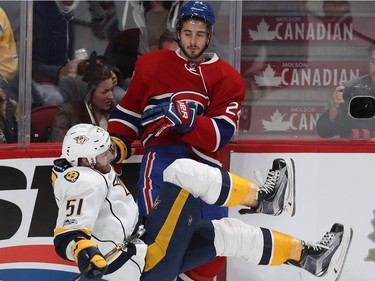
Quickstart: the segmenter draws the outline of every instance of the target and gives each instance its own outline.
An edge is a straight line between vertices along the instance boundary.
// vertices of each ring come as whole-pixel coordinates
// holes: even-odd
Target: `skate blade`
[[[336,260],[332,261],[327,270],[326,274],[324,275],[328,281],[335,281],[339,280],[341,274],[344,266],[350,245],[352,240],[353,232],[352,228],[350,227],[347,229],[344,225],[344,231],[340,247],[341,249],[340,253]]]
[[[296,197],[295,184],[295,166],[294,161],[291,157],[290,159],[287,163],[288,179],[288,194],[285,201],[284,209],[285,213],[289,214],[292,218],[295,214],[296,210],[296,202],[295,195]]]

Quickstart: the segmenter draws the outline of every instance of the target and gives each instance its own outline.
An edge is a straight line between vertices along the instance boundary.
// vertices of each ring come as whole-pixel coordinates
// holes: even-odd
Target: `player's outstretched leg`
[[[294,216],[295,212],[295,168],[293,158],[288,161],[281,159],[274,159],[273,165],[268,174],[265,183],[259,187],[258,200],[259,204],[256,208],[242,209],[238,212],[242,214],[251,213],[262,213],[272,215],[279,215],[283,212],[287,212],[290,216]]]
[[[316,276],[325,276],[330,281],[334,281],[338,280],[342,271],[351,242],[353,232],[351,228],[346,228],[341,224],[335,223],[332,227],[330,231],[325,234],[320,242],[316,243],[303,243],[302,258],[298,263],[293,261],[287,261],[288,264],[295,265],[304,269]]]
[[[232,218],[224,218],[219,220],[213,220],[212,223],[214,227],[215,235],[214,245],[218,256],[241,257],[252,264],[278,266],[284,264],[293,265],[304,269],[314,275],[319,277],[324,276],[326,281],[337,281],[342,271],[351,242],[353,232],[351,228],[338,223],[333,224],[329,232],[326,233],[319,243],[307,243],[300,239],[284,233],[269,229],[251,225],[245,223],[240,220]]]

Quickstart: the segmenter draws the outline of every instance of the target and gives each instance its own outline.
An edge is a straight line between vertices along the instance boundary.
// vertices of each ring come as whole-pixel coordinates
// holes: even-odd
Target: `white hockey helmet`
[[[96,157],[101,154],[107,151],[111,148],[111,140],[110,136],[108,132],[102,128],[91,124],[77,124],[69,129],[64,138],[62,146],[62,153],[61,157],[66,159],[72,166],[78,166],[78,158],[87,158],[93,167],[96,163]]]

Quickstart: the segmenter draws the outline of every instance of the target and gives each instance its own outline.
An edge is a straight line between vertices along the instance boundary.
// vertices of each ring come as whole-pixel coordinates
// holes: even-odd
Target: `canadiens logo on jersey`
[[[176,102],[180,101],[189,102],[195,102],[197,105],[197,115],[203,115],[203,114],[205,110],[208,106],[210,102],[208,95],[196,91],[188,90],[182,90],[184,91],[180,91],[173,93],[170,99],[171,102]]]
[[[75,171],[70,171],[72,172],[68,172],[64,177],[66,180],[72,183],[76,182],[78,180],[79,176],[79,172]]]
[[[197,73],[196,67],[196,63],[192,62],[187,63],[189,64],[185,64],[185,66],[186,70],[187,70],[192,73],[195,74],[199,75]]]

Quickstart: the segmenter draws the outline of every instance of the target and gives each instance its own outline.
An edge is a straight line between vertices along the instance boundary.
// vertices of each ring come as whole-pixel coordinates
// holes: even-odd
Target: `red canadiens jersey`
[[[124,136],[131,142],[136,139],[141,128],[140,121],[141,116],[146,107],[164,102],[173,102],[178,100],[196,102],[200,111],[192,130],[184,135],[172,130],[159,137],[147,134],[147,129],[142,138],[143,144],[146,148],[151,145],[187,143],[195,154],[206,161],[220,165],[221,160],[218,151],[229,142],[236,130],[242,102],[245,95],[245,84],[240,74],[229,64],[218,58],[217,54],[206,54],[204,63],[193,63],[186,60],[180,55],[178,51],[160,50],[148,53],[140,57],[136,63],[133,77],[126,94],[112,113],[109,121],[108,130],[111,134],[118,134]]]

